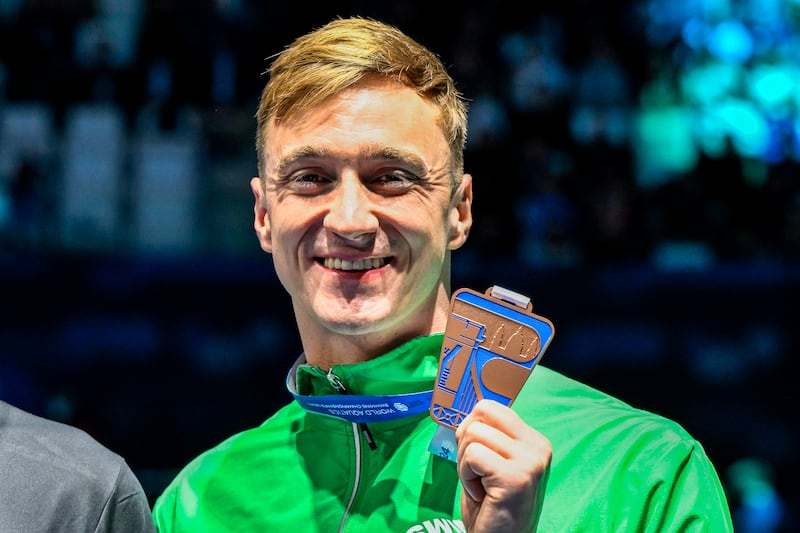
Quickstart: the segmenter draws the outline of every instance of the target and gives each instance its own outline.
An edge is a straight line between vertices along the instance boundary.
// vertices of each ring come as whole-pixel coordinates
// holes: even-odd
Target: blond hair
[[[452,183],[456,186],[463,173],[463,154],[466,138],[466,105],[442,62],[434,53],[393,26],[372,19],[353,17],[336,19],[300,37],[276,56],[268,71],[269,79],[262,93],[256,117],[257,127],[256,145],[260,175],[264,178],[266,165],[264,153],[269,126],[280,122],[295,113],[306,111],[355,84],[367,75],[375,73],[396,79],[435,105],[440,110],[440,125],[450,146]]]

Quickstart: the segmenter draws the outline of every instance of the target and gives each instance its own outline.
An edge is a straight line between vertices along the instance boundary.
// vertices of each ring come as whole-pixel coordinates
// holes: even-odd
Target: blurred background
[[[257,425],[290,398],[284,387],[285,372],[300,350],[289,301],[253,233],[249,178],[256,175],[254,115],[269,58],[298,35],[337,16],[360,14],[394,23],[441,55],[471,105],[466,167],[475,176],[475,228],[467,245],[455,254],[454,286],[482,290],[495,283],[532,297],[536,311],[554,321],[558,333],[542,363],[639,406],[676,419],[699,439],[720,471],[740,532],[799,531],[797,379],[797,290],[800,283],[800,0],[672,0],[495,2],[396,2],[336,1],[320,6],[252,0],[0,0],[0,398],[27,410],[81,427],[129,460],[153,501],[179,468],[232,433]]]

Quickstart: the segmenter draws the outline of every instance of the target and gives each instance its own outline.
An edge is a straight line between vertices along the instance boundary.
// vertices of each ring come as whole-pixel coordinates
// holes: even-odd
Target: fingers
[[[456,430],[456,438],[460,457],[472,443],[479,443],[503,458],[509,459],[523,452],[527,455],[534,454],[544,454],[549,464],[550,452],[550,443],[543,435],[528,425],[510,408],[492,400],[480,400]],[[478,457],[485,457],[485,452],[480,452]]]
[[[457,470],[464,489],[469,497],[475,502],[482,502],[486,495],[486,491],[481,480],[491,468],[491,464],[497,460],[497,454],[479,442],[473,442],[467,446],[463,447],[470,450],[461,452],[461,446],[459,446],[459,452],[457,462]],[[464,456],[468,453],[469,457]]]
[[[460,424],[456,432],[456,440],[458,444],[458,453],[461,457],[469,445],[475,443],[479,443],[503,457],[508,458],[515,437],[508,433],[510,432],[515,434],[518,430],[512,427],[508,428],[504,426],[494,417],[482,412],[486,409],[482,409],[478,414],[474,411]],[[473,453],[479,453],[476,449]]]
[[[552,457],[551,444],[543,435],[528,425],[508,407],[490,400],[481,400],[455,432],[458,446],[457,464],[458,474],[469,496],[476,501],[482,501],[488,493],[502,499],[515,491],[527,490],[536,485],[549,467]]]
[[[527,429],[531,429],[514,411],[498,402],[484,399],[478,402],[468,416],[460,425],[457,431],[457,439],[459,433],[464,434],[467,428],[471,423],[478,422],[483,422],[492,426],[505,433],[512,438],[521,438],[520,431],[524,432]]]
[[[471,531],[530,531],[537,522],[552,455],[551,443],[540,433],[528,425],[508,407],[490,400],[481,400],[459,426],[456,432],[458,446],[457,471],[463,487],[462,502],[462,514]]]

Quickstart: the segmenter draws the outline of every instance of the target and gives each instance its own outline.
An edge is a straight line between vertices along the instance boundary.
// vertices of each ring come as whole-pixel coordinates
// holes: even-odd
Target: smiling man
[[[270,125],[265,149],[263,179],[254,178],[251,185],[256,198],[256,230],[263,249],[272,254],[277,275],[291,296],[307,360],[323,367],[371,359],[408,340],[444,329],[449,303],[450,251],[464,244],[471,222],[471,176],[452,177],[449,145],[440,126],[436,107],[398,79],[370,74],[351,87],[290,119]]]
[[[277,275],[291,298],[304,352],[290,370],[286,384],[294,400],[259,426],[233,436],[189,463],[155,503],[154,515],[159,530],[197,533],[219,531],[389,532],[458,531],[484,532],[571,531],[730,531],[730,517],[718,477],[701,446],[676,423],[637,409],[539,365],[511,408],[491,400],[480,401],[456,429],[457,455],[454,461],[428,451],[438,426],[427,414],[450,310],[450,265],[452,252],[464,244],[471,228],[472,177],[463,171],[466,107],[439,58],[395,28],[369,19],[337,19],[299,38],[274,59],[257,114],[259,176],[250,181],[255,200],[254,226],[262,249],[272,255]]]

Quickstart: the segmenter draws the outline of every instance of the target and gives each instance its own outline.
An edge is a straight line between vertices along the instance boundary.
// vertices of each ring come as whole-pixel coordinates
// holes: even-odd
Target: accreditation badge
[[[553,338],[554,328],[551,321],[532,312],[532,303],[529,298],[499,286],[492,286],[484,294],[468,289],[460,289],[453,294],[439,362],[438,375],[434,386],[429,416],[440,425],[429,449],[433,454],[456,460],[455,430],[480,399],[491,399],[510,406]]]

